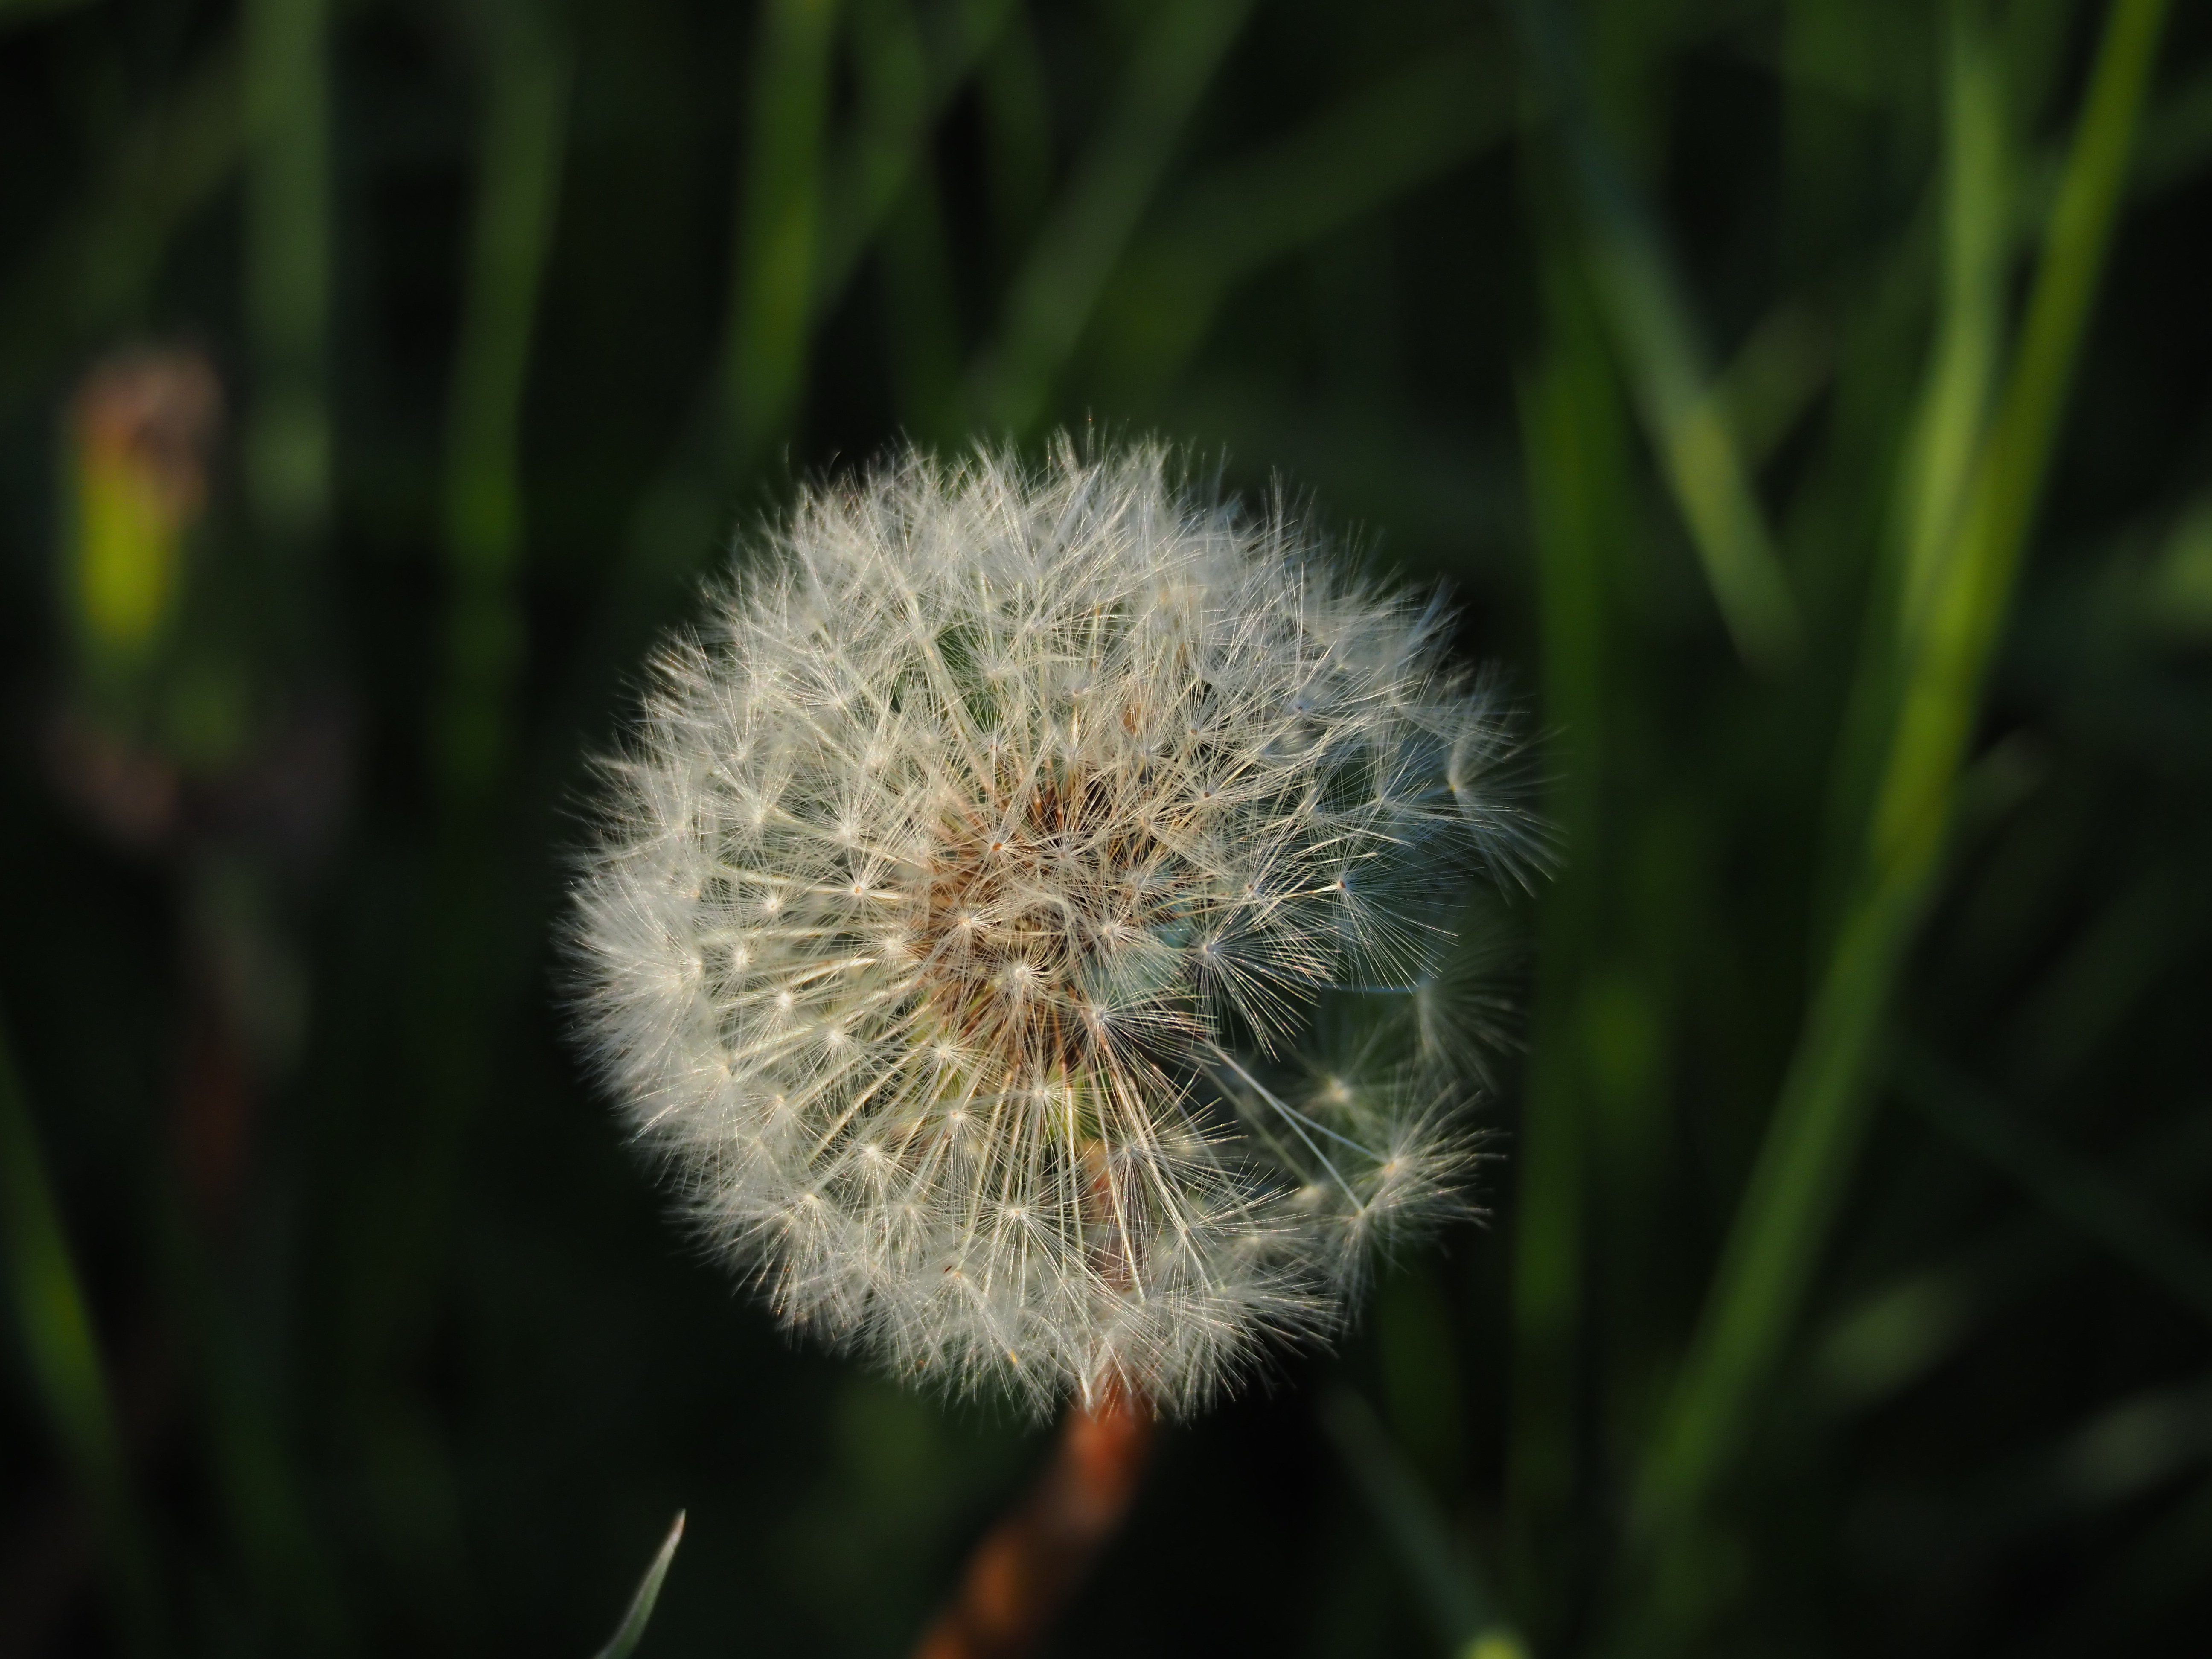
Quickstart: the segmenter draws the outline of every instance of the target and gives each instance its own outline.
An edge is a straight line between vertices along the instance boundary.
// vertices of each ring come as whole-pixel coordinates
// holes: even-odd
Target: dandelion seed
[[[1273,1343],[1336,1326],[1378,1241],[1465,1208],[1476,1148],[1420,1036],[1352,1083],[1316,1049],[1320,999],[1395,997],[1431,1024],[1445,936],[1437,897],[1476,872],[1523,879],[1541,846],[1512,786],[1513,726],[1491,686],[1448,664],[1443,614],[1349,581],[1297,520],[1177,489],[1155,447],[1082,458],[1064,441],[1041,469],[986,452],[947,466],[912,452],[805,496],[701,633],[663,647],[635,740],[604,769],[604,830],[578,880],[572,935],[584,1024],[634,1127],[668,1159],[700,1221],[759,1282],[786,1321],[957,1389],[1000,1383],[1038,1407],[1126,1392],[1170,1410],[1193,1408],[1234,1382]],[[1360,1065],[1387,1046],[1370,1025]]]

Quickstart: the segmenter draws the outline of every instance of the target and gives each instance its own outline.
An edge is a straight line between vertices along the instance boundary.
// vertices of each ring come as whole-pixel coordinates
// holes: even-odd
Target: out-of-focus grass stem
[[[1394,1546],[1395,1556],[1421,1593],[1432,1623],[1455,1655],[1480,1655],[1486,1659],[1522,1659],[1528,1650],[1501,1617],[1485,1579],[1452,1533],[1449,1522],[1363,1398],[1348,1389],[1338,1389],[1321,1404],[1321,1420],[1366,1503]]]
[[[297,553],[320,538],[329,513],[331,459],[326,373],[331,264],[328,0],[246,0],[241,12],[243,99],[247,148],[245,303],[252,380],[243,442],[248,495],[260,532],[276,546]]]
[[[675,578],[714,546],[729,494],[792,420],[812,328],[838,300],[917,163],[933,121],[945,112],[1013,9],[1013,0],[965,0],[956,9],[951,44],[931,59],[926,118],[915,124],[906,100],[884,108],[878,88],[862,89],[872,106],[833,166],[823,162],[834,17],[802,0],[775,0],[788,15],[763,15],[755,74],[772,95],[754,106],[732,221],[732,272],[719,354],[703,394],[633,514],[608,605],[602,606],[599,647],[581,652],[574,690],[579,706],[600,696],[608,665],[629,659]],[[755,269],[753,251],[776,233],[781,198],[787,264],[781,275]],[[778,143],[803,125],[800,149],[769,155],[760,146]]]
[[[1474,45],[1435,53],[1377,77],[1278,139],[1204,173],[1164,204],[1155,221],[1133,244],[1122,271],[1102,301],[1099,332],[1107,343],[1099,353],[1120,383],[1148,388],[1167,385],[1196,349],[1233,285],[1274,261],[1312,245],[1501,141],[1511,130],[1515,107],[1510,76],[1494,52]]]
[[[1557,0],[1509,0],[1531,64],[1559,123],[1595,279],[1636,393],[1638,404],[1738,653],[1761,672],[1779,673],[1793,665],[1802,641],[1797,609],[1694,326],[1678,278],[1650,210],[1607,146],[1591,112],[1581,56]]]
[[[157,1163],[149,1206],[158,1273],[173,1316],[189,1340],[198,1407],[202,1415],[210,1473],[261,1615],[276,1628],[291,1652],[330,1654],[352,1651],[342,1595],[325,1538],[315,1522],[285,1442],[286,1415],[272,1383],[275,1356],[255,1352],[251,1333],[220,1282],[206,1242],[187,1212],[186,1199],[172,1168]]]
[[[830,113],[830,85],[838,6],[836,0],[765,0],[755,53],[733,270],[731,319],[724,349],[724,458],[730,477],[742,476],[793,419],[803,385],[819,256],[824,136]]]
[[[87,1302],[61,1224],[34,1124],[4,1025],[0,1025],[0,1243],[34,1392],[46,1410],[65,1464],[82,1493],[101,1540],[122,1645],[131,1654],[155,1656],[167,1650],[155,1571]]]
[[[1547,358],[1522,383],[1520,400],[1543,651],[1545,717],[1555,729],[1553,761],[1562,779],[1551,806],[1566,848],[1565,867],[1543,911],[1528,1074],[1516,1158],[1513,1280],[1513,1368],[1506,1468],[1508,1531],[1517,1606],[1541,1638],[1565,1616],[1569,1589],[1558,1576],[1577,1473],[1580,1340],[1586,1311],[1587,1138],[1577,1019],[1595,930],[1602,849],[1600,782],[1604,757],[1605,554],[1622,534],[1619,507],[1627,498],[1620,404],[1585,290],[1569,262],[1555,254],[1546,274],[1551,337]]]
[[[927,146],[931,90],[926,52],[908,0],[857,0],[853,52],[864,103],[863,137],[855,139],[842,216],[872,228],[876,197],[886,189],[896,191],[895,204],[885,220],[880,258],[887,356],[897,408],[908,431],[924,438],[950,438],[960,363],[951,269],[933,158]]]
[[[464,281],[464,307],[450,397],[443,522],[451,586],[447,625],[445,691],[434,743],[438,769],[450,801],[479,798],[496,777],[507,744],[507,703],[525,642],[514,585],[525,532],[521,479],[520,418],[538,303],[559,193],[572,68],[569,44],[534,0],[489,0],[482,7],[486,72],[477,202]]]
[[[872,239],[915,183],[934,189],[917,175],[930,169],[927,151],[933,123],[970,76],[1017,9],[1013,0],[965,0],[955,8],[951,38],[931,59],[908,0],[863,0],[856,5],[854,50],[861,85],[861,110],[853,134],[836,159],[825,201],[815,285],[814,315],[817,319],[836,304]]]
[[[1884,1012],[1943,856],[1952,800],[1988,664],[2007,605],[2126,176],[2128,155],[2165,10],[2163,0],[2117,0],[2110,12],[2045,246],[2017,356],[1954,535],[1899,665],[1900,691],[1874,822],[1850,900],[1685,1361],[1648,1451],[1634,1499],[1632,1526],[1642,1547],[1680,1552],[1741,1441],[1790,1333],[1847,1182],[1871,1102],[1869,1086]],[[1680,1594],[1681,1575],[1660,1566],[1647,1588]]]
[[[2000,64],[1964,8],[1952,9],[1946,118],[1943,287],[1933,360],[1914,433],[1905,450],[1900,503],[1903,585],[1898,624],[1908,635],[1929,603],[1959,539],[1954,534],[1984,434],[2002,351],[2005,280],[2012,253]]]
[[[1155,8],[1109,110],[1013,279],[1006,303],[1002,332],[970,369],[968,397],[974,416],[992,427],[1020,433],[1032,427],[1048,408],[1054,382],[1077,344],[1199,100],[1251,9],[1253,0],[1167,0]]]

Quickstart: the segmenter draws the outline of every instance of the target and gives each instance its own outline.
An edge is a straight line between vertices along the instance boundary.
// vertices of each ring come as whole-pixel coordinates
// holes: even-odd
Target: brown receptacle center
[[[1133,938],[1160,923],[1177,904],[1181,884],[1164,878],[1170,854],[1157,836],[1119,811],[1110,787],[1100,778],[1079,776],[1026,781],[1018,793],[1000,790],[945,818],[930,863],[916,944],[929,999],[944,1028],[994,1058],[1008,1079],[1030,1079],[1035,1086],[1079,1079],[1100,1060],[1109,1012],[1097,1004],[1092,966],[1124,934]]]

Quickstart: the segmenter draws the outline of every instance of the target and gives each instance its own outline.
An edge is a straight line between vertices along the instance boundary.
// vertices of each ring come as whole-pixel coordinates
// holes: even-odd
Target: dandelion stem
[[[916,1646],[915,1659],[1010,1659],[1031,1652],[1129,1506],[1153,1445],[1153,1417],[1145,1401],[1116,1389],[1091,1406],[1071,1401],[1054,1459],[1026,1499],[985,1536],[971,1557],[956,1599]]]

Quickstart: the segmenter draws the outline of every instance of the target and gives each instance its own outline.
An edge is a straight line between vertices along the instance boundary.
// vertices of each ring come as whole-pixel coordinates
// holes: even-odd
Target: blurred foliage
[[[789,482],[911,434],[1162,432],[1256,492],[1280,471],[1380,566],[1454,591],[1468,650],[1514,664],[1541,729],[1566,866],[1527,911],[1525,1039],[1497,1079],[1493,1220],[1395,1265],[1358,1331],[1167,1443],[1133,1517],[1055,1641],[1060,1653],[2197,1652],[2212,1601],[2212,16],[2150,0],[1507,0],[1495,7],[1280,0],[0,0],[0,1651],[199,1655],[592,1650],[676,1510],[690,1517],[642,1654],[897,1652],[1043,1449],[1007,1413],[926,1401],[781,1336],[674,1225],[564,1043],[552,932],[584,755],[615,731],[641,651]]]

